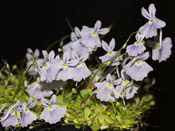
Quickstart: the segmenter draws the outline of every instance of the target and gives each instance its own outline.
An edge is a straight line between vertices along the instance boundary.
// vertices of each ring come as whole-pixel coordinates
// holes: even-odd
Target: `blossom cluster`
[[[28,75],[32,77],[34,81],[26,86],[26,91],[30,97],[27,104],[20,101],[18,101],[14,104],[10,105],[1,118],[0,121],[3,127],[15,126],[19,124],[23,127],[30,125],[34,121],[38,119],[43,120],[51,124],[54,124],[58,122],[65,116],[67,109],[65,105],[57,105],[57,97],[55,93],[58,90],[62,91],[71,79],[75,83],[75,87],[83,81],[87,81],[87,83],[93,84],[92,90],[97,99],[103,102],[113,102],[117,99],[121,99],[124,101],[133,98],[139,89],[138,82],[142,82],[144,78],[148,77],[148,74],[154,69],[145,61],[150,57],[155,61],[160,61],[158,62],[166,61],[170,57],[171,53],[172,43],[171,38],[167,37],[162,40],[162,30],[166,25],[166,23],[156,17],[156,9],[154,4],[150,4],[147,12],[145,8],[140,9],[142,14],[148,21],[135,32],[135,42],[127,46],[128,42],[124,44],[121,49],[115,51],[116,41],[113,37],[109,44],[100,38],[105,35],[110,31],[110,28],[102,28],[102,23],[98,20],[93,27],[83,26],[81,30],[76,26],[70,36],[71,41],[62,47],[62,53],[56,52],[52,50],[48,52],[45,50],[42,51],[42,57],[40,57],[40,52],[37,48],[34,52],[30,49],[27,50],[26,58],[28,59],[27,66]],[[98,56],[99,63],[97,64],[102,65],[92,70],[87,63],[95,56],[91,55],[100,48],[102,48],[106,53],[102,56]],[[42,105],[43,109],[39,116],[38,116],[31,110],[36,106],[39,101]],[[159,38],[153,42],[152,37]],[[7,107],[2,107],[0,111],[1,112]],[[126,47],[126,50],[123,54],[123,51]]]

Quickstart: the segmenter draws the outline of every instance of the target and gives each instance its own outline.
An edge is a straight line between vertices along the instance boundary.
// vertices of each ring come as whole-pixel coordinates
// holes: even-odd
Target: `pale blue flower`
[[[104,41],[102,41],[102,48],[107,52],[104,56],[100,56],[99,59],[103,62],[107,61],[108,60],[109,60],[116,55],[117,51],[113,51],[115,47],[115,39],[112,39],[109,44],[109,45]],[[119,60],[120,62],[120,58],[118,57],[113,60],[112,61],[111,65],[110,63],[106,63],[109,64],[112,66],[118,66],[120,64]]]
[[[131,78],[132,79],[136,81],[141,81],[146,77],[147,77],[149,72],[153,70],[153,69],[150,65],[145,62],[145,60],[147,60],[149,56],[149,53],[147,52],[143,54],[142,55],[137,57],[132,60],[127,64],[123,67],[123,68],[127,75],[129,75]]]
[[[90,54],[86,53],[83,55],[79,57],[79,55],[74,51],[72,51],[72,55],[73,59],[74,59],[78,60],[78,64],[73,68],[72,68],[71,72],[72,71],[73,76],[73,80],[79,82],[83,79],[86,79],[91,73],[91,71],[90,71],[85,63],[86,60],[88,59],[89,55]]]
[[[117,98],[121,97],[122,99],[127,98],[125,99],[129,99],[133,97],[134,97],[135,93],[137,93],[138,87],[139,86],[137,86],[130,81],[128,76],[127,76],[123,70],[121,72],[121,78],[122,80],[120,84],[116,86],[115,91],[114,93],[116,98]]]
[[[156,41],[148,41],[148,47],[149,45],[152,49],[152,59],[156,61],[157,60],[160,62],[165,61],[169,58],[172,52],[171,50],[172,48],[172,41],[170,37],[167,37],[162,40],[162,32],[160,32],[159,41],[158,40]]]
[[[33,54],[33,51],[30,49],[26,50],[28,51],[26,55],[27,61],[28,61],[27,64],[27,68],[29,68],[28,73],[29,75],[36,76],[38,73],[38,65],[41,66],[42,66],[44,62],[42,58],[41,60],[39,57],[40,53],[38,49],[35,50]]]
[[[71,33],[71,40],[74,41],[75,41],[81,38],[81,32],[79,28],[77,27],[75,27],[74,30],[75,31]]]
[[[69,51],[70,52],[73,50],[77,52],[77,54],[81,56],[82,55],[85,53],[91,53],[91,52],[96,50],[99,47],[101,47],[101,42],[99,37],[100,33],[102,35],[104,35],[109,32],[109,30],[108,28],[104,28],[100,29],[101,27],[101,21],[97,21],[94,27],[95,28],[90,28],[86,26],[83,26],[82,30],[80,31],[81,30],[77,27],[75,27],[74,32],[71,33],[71,42],[70,42],[67,44],[63,46],[63,51],[65,52]]]
[[[79,61],[75,59],[73,60],[70,59],[70,51],[69,53],[68,51],[63,54],[63,59],[61,61],[61,66],[62,66],[58,73],[57,72],[56,80],[60,80],[65,81],[73,78],[73,75],[71,70],[73,70],[71,68],[76,66],[77,65]]]
[[[57,95],[53,95],[50,100],[49,102],[47,99],[43,98],[42,97],[41,102],[45,107],[43,111],[40,116],[40,119],[42,119],[51,124],[54,124],[60,121],[61,119],[62,118],[63,118],[66,112],[66,108],[62,106],[60,106],[56,104],[55,104],[57,99],[56,96]]]
[[[41,99],[42,97],[46,97],[51,95],[54,93],[49,89],[48,89],[46,84],[39,83],[38,81],[37,81],[33,83],[29,85],[28,84],[26,91],[29,95],[30,96],[36,99]]]
[[[99,82],[95,83],[95,87],[97,87],[97,89],[93,92],[96,93],[96,97],[102,101],[108,102],[109,101],[115,101],[115,98],[111,95],[114,94],[115,90],[114,86],[119,84],[121,83],[121,79],[116,80],[112,78],[113,77],[109,74],[108,74],[105,81],[101,82]]]
[[[20,100],[19,102],[18,100],[17,103],[13,105],[10,106],[6,112],[5,110],[4,116],[0,118],[0,121],[3,127],[7,127],[12,126],[14,127],[19,124],[19,121],[17,115],[17,111],[20,111],[19,107],[21,104]]]
[[[166,23],[163,21],[159,19],[155,16],[156,12],[156,9],[154,4],[150,4],[149,7],[148,11],[144,8],[142,6],[141,12],[144,17],[149,20],[148,22],[139,29],[140,32],[145,35],[146,38],[150,38],[157,35],[157,29],[158,29],[162,28],[166,26]]]
[[[134,44],[127,46],[126,51],[127,52],[129,56],[136,56],[144,52],[146,49],[144,45],[145,42],[143,41],[144,35],[139,33],[137,33],[136,36],[136,42]]]
[[[72,43],[71,48],[79,54],[77,55],[81,55],[80,56],[84,54],[85,53],[89,53],[94,50],[91,48],[89,48],[82,44],[81,39],[78,40],[73,42]]]
[[[63,46],[63,52],[67,52],[67,51],[71,52],[73,50],[77,52],[79,56],[80,54],[80,56],[83,55],[84,53],[88,53],[92,51],[94,49],[90,48],[89,48],[83,45],[81,41],[83,38],[81,36],[81,32],[79,28],[77,27],[75,27],[74,31],[76,32],[72,32],[71,35],[71,39],[72,41],[67,44]]]
[[[36,99],[34,102],[31,97],[30,97],[27,104],[23,104],[22,107],[21,117],[20,121],[21,127],[26,127],[32,123],[33,121],[37,120],[37,116],[31,111],[29,109],[34,107],[36,104]]]
[[[83,26],[83,27],[81,31],[81,41],[83,45],[89,48],[93,49],[99,47],[101,47],[101,42],[99,36],[100,35],[104,35],[108,33],[109,32],[109,28],[101,28],[101,20],[100,22],[99,20],[95,23],[94,28],[86,27],[88,26]]]
[[[54,51],[51,51],[48,55],[47,51],[43,51],[44,58],[45,60],[45,64],[41,67],[39,67],[39,71],[40,79],[41,82],[45,81],[50,83],[51,82],[55,80],[56,80],[56,78],[58,71],[62,68],[60,58],[59,60],[59,56],[58,55],[55,59],[55,55]]]

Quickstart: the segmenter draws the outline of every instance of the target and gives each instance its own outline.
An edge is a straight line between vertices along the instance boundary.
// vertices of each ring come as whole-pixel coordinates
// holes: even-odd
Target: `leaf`
[[[105,116],[105,121],[109,124],[113,124],[114,122],[109,116]]]
[[[98,131],[100,129],[100,125],[98,121],[96,120],[94,120],[94,121],[91,126],[90,126],[93,131]]]
[[[103,123],[105,118],[103,114],[100,114],[98,117],[99,122],[102,123]]]
[[[81,96],[85,99],[87,99],[92,92],[90,89],[84,89],[80,91]]]
[[[75,88],[72,88],[72,93],[77,93],[77,92]]]
[[[90,113],[91,115],[91,110],[89,108],[85,108],[84,111],[85,119],[88,120],[89,118]]]
[[[81,107],[82,101],[80,96],[77,96],[77,97],[73,105],[75,108],[80,108]]]
[[[121,121],[121,120],[120,116],[116,116],[116,118],[120,123]]]

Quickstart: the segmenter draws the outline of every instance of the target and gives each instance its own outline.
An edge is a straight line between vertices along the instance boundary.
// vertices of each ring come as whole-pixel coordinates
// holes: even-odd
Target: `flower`
[[[22,102],[18,101],[13,105],[11,105],[8,109],[4,114],[4,115],[0,120],[1,123],[3,127],[7,127],[12,126],[14,127],[19,124],[18,118],[17,115],[17,111],[21,110],[18,108],[21,104],[21,103]]]
[[[125,73],[123,69],[121,72],[122,75],[121,76],[122,82],[118,85],[116,87],[114,93],[116,98],[117,98],[121,97],[122,99],[127,98],[125,99],[129,99],[135,96],[134,95],[136,92],[137,94],[138,86],[134,85],[133,82],[129,81],[129,78]]]
[[[75,31],[71,33],[71,40],[74,41],[79,40],[77,39],[81,38],[81,32],[79,28],[77,27],[75,27],[74,30]]]
[[[101,82],[99,82],[95,83],[95,87],[97,87],[97,89],[93,92],[96,93],[96,97],[102,101],[103,101],[107,102],[111,100],[111,101],[115,101],[114,97],[111,95],[114,93],[115,89],[114,90],[114,85],[118,85],[121,81],[121,79],[115,80],[114,80],[110,74],[108,74],[105,81]]]
[[[163,39],[162,42],[162,43],[160,47],[160,43],[156,43],[155,46],[155,47],[152,51],[152,59],[154,60],[158,60],[159,62],[166,61],[170,56],[171,55],[172,41],[170,37],[167,37]]]
[[[29,68],[28,73],[29,75],[36,76],[38,72],[38,65],[41,66],[42,66],[44,61],[41,59],[39,59],[39,57],[40,53],[38,49],[35,50],[33,54],[33,51],[29,48],[27,51],[26,57],[28,61],[27,64],[27,68]]]
[[[51,95],[54,93],[52,91],[46,88],[47,87],[46,84],[39,83],[38,81],[37,81],[33,83],[29,85],[28,85],[26,90],[29,95],[30,96],[35,98],[36,99],[41,99],[42,97],[46,97]]]
[[[150,4],[149,7],[149,12],[144,8],[142,6],[141,12],[144,17],[149,20],[146,24],[141,27],[140,26],[139,32],[140,30],[140,33],[144,34],[146,38],[149,38],[157,35],[157,29],[158,29],[162,28],[166,26],[166,23],[163,21],[159,19],[155,16],[156,12],[156,9],[154,4]]]
[[[172,52],[171,50],[172,46],[172,41],[170,37],[167,37],[162,40],[162,30],[160,33],[159,40],[156,39],[155,41],[148,41],[148,46],[152,48],[152,59],[156,61],[157,60],[160,62],[165,61],[169,58]]]
[[[148,59],[149,55],[149,53],[147,52],[143,54],[142,55],[137,57],[132,60],[127,64],[123,67],[123,68],[127,75],[129,75],[133,80],[138,81],[142,81],[146,76],[147,78],[148,73],[154,69],[144,61],[147,59]]]
[[[80,34],[81,34],[81,41],[83,45],[89,48],[93,49],[99,47],[101,47],[101,43],[100,41],[99,34],[102,35],[104,35],[108,33],[109,32],[109,28],[104,28],[100,29],[101,27],[101,20],[100,22],[99,20],[95,23],[94,28],[90,28],[86,26],[83,26],[83,27]]]
[[[144,45],[145,42],[143,41],[144,37],[144,35],[139,33],[137,33],[136,36],[136,42],[134,44],[127,46],[126,51],[127,52],[129,56],[136,56],[144,52],[146,49]]]
[[[67,44],[63,46],[63,52],[69,51],[70,53],[72,50],[76,51],[77,54],[81,56],[82,55],[85,53],[88,53],[92,51],[93,50],[83,45],[81,41],[81,32],[79,28],[77,27],[75,27],[74,31],[76,32],[72,32],[71,35],[71,39],[72,41]]]
[[[31,124],[34,120],[37,120],[37,116],[31,111],[29,109],[34,107],[36,104],[36,100],[33,102],[32,98],[30,97],[27,104],[23,104],[22,107],[21,119],[20,120],[21,127],[26,127]]]
[[[91,71],[90,71],[85,63],[86,60],[88,59],[89,55],[90,54],[86,53],[83,55],[79,57],[77,53],[74,51],[72,51],[72,55],[73,59],[74,59],[78,60],[78,64],[73,68],[71,68],[72,70],[71,69],[73,76],[73,80],[79,82],[83,79],[86,79],[91,73]]]
[[[113,51],[115,47],[115,39],[112,39],[109,44],[109,45],[104,41],[102,41],[102,48],[107,52],[104,56],[100,56],[99,59],[103,62],[110,60],[111,58],[115,56],[117,52],[115,51]],[[118,57],[113,60],[112,61],[111,66],[118,66],[120,64],[119,59]],[[108,64],[110,64],[109,62]]]
[[[45,51],[42,51],[44,57],[45,63],[42,67],[39,67],[40,81],[53,82],[51,81],[56,80],[56,77],[58,72],[61,68],[61,62],[59,58],[59,55],[58,57],[57,55],[55,59],[55,54],[54,51],[51,51],[48,55],[47,51],[43,50]]]
[[[71,70],[72,67],[77,65],[79,61],[75,59],[74,60],[70,60],[70,53],[71,52],[67,51],[63,54],[63,60],[61,60],[61,65],[62,63],[61,67],[62,66],[58,73],[57,72],[56,80],[60,80],[65,81],[69,79],[72,79],[73,77],[73,75],[71,71],[72,69]]]
[[[50,100],[49,102],[47,99],[43,98],[42,97],[41,102],[45,107],[43,111],[40,116],[40,119],[43,119],[47,122],[51,124],[54,124],[60,121],[61,118],[63,118],[66,112],[66,108],[62,106],[60,106],[54,103],[56,103],[56,95],[53,95]]]
[[[81,56],[82,55],[85,53],[89,53],[96,50],[97,47],[101,47],[101,42],[99,36],[99,34],[104,35],[109,32],[109,30],[108,28],[104,28],[100,29],[101,27],[101,21],[97,21],[94,26],[94,28],[90,28],[86,26],[83,26],[82,30],[80,31],[81,30],[77,27],[75,27],[74,32],[71,33],[71,40],[73,40],[64,46],[63,47],[63,51],[65,52],[69,51],[69,52],[73,50],[77,52],[77,54]]]

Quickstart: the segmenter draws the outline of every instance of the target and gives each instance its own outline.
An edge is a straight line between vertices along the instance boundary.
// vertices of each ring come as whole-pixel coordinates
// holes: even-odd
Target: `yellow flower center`
[[[110,83],[108,83],[107,86],[109,88],[111,88],[113,85]]]
[[[38,87],[41,88],[44,86],[42,84],[38,84]]]
[[[124,80],[123,82],[126,86],[129,82],[128,80]]]
[[[26,113],[28,110],[28,108],[25,108]]]
[[[63,67],[67,67],[67,64],[65,63],[63,63]]]
[[[149,22],[152,23],[153,21],[153,19],[150,19]]]
[[[12,110],[11,113],[13,116],[15,114],[15,110]]]
[[[44,66],[46,69],[48,67],[48,63],[45,63]]]
[[[91,33],[94,35],[97,35],[97,32],[95,30]]]
[[[138,45],[141,43],[138,41],[136,41],[135,44]]]
[[[48,107],[49,109],[53,109],[53,105],[49,105]]]
[[[142,61],[141,60],[137,60],[136,63],[137,65],[138,63],[138,65],[142,63]]]
[[[156,48],[159,48],[160,46],[160,44],[158,43],[156,43]]]
[[[82,64],[82,62],[80,62],[79,61],[78,66],[81,66]]]
[[[109,51],[108,54],[111,55],[113,54],[113,51]]]

